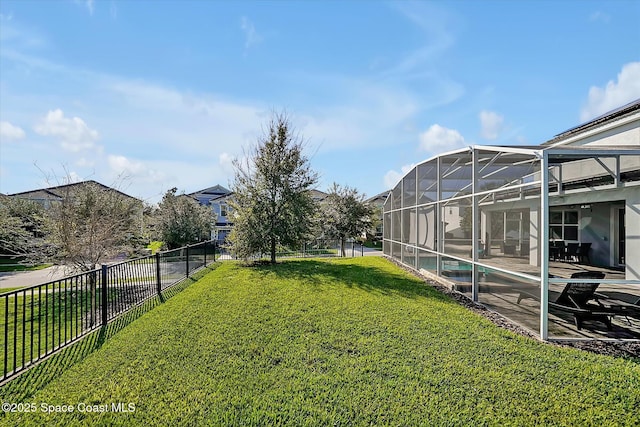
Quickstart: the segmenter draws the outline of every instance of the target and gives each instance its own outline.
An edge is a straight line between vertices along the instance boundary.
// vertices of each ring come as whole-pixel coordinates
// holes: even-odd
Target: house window
[[[223,217],[226,217],[227,215],[227,205],[225,204],[221,204],[220,211],[221,213],[219,214]]]
[[[551,239],[555,240],[578,241],[578,211],[572,210],[565,210],[563,211],[554,211],[550,212],[549,221],[550,227],[549,234]]]

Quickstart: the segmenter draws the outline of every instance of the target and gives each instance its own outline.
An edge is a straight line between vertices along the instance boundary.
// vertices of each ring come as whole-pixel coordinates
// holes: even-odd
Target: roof
[[[131,196],[116,189],[105,185],[93,180],[88,180],[79,182],[44,188],[21,192],[7,195],[11,197],[15,197],[26,196],[30,194],[41,192],[45,193],[56,198],[64,198],[64,190],[71,188],[83,185],[94,184],[104,189],[116,192],[123,196],[133,199],[140,200],[135,197]]]
[[[230,190],[220,185],[216,185],[211,187],[191,193],[187,195],[193,196],[201,194],[202,195],[222,195],[227,194],[231,192]]]
[[[229,192],[225,194],[224,194],[214,197],[209,200],[209,203],[213,203],[216,202],[216,203],[224,201],[229,198],[235,194],[234,192]]]
[[[312,198],[316,199],[321,200],[327,197],[328,194],[327,193],[320,190],[314,189],[312,189],[308,191],[310,191]]]
[[[556,143],[571,136],[579,134],[609,122],[615,119],[618,120],[636,113],[636,112],[640,111],[640,98],[639,98],[631,102],[620,107],[605,113],[587,122],[569,129],[557,135],[550,140],[543,143],[543,146],[551,145]]]
[[[365,200],[366,202],[370,202],[374,201],[378,199],[386,200],[386,199],[391,191],[392,190],[386,190]]]

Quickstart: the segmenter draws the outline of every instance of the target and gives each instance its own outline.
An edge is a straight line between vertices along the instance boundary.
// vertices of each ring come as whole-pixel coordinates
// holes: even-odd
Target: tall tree
[[[304,140],[295,132],[286,113],[274,113],[256,146],[250,150],[243,161],[234,160],[235,176],[233,185],[234,199],[231,204],[234,209],[234,227],[229,237],[232,249],[238,256],[245,259],[257,253],[269,253],[271,263],[276,263],[276,250],[279,245],[291,247],[301,244],[310,234],[315,205],[308,190],[317,183],[318,175],[311,169],[308,158],[303,154]]]
[[[177,188],[172,188],[166,192],[155,214],[157,231],[159,237],[170,249],[201,241],[210,238],[211,231],[215,218],[211,209],[201,205],[194,199],[183,194],[176,196]]]
[[[341,253],[345,257],[345,240],[348,238],[356,238],[368,233],[372,233],[375,229],[376,217],[374,207],[364,201],[364,195],[359,193],[357,189],[346,186],[342,187],[335,182],[330,189],[326,198],[322,201],[320,207],[321,214],[320,227],[326,237],[335,238],[340,240]]]

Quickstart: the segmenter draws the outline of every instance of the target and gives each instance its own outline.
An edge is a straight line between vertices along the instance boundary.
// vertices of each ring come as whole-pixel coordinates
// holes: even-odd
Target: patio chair
[[[580,243],[577,253],[577,257],[579,262],[582,263],[587,262],[585,263],[590,264],[589,252],[592,244],[591,242],[586,242],[588,243]]]
[[[565,253],[565,260],[569,262],[576,261],[578,261],[578,252],[580,245],[579,243],[569,242],[571,243],[567,243],[567,245]]]
[[[601,321],[606,325],[608,330],[611,330],[611,317],[618,313],[610,307],[607,307],[600,303],[595,293],[600,283],[595,282],[587,283],[574,283],[568,282],[556,302],[549,302],[549,306],[573,314],[576,326],[579,331],[582,327],[582,321],[589,320]],[[585,271],[571,274],[571,278],[603,280],[605,276],[604,273],[596,271]],[[593,300],[597,303],[589,302]]]
[[[561,241],[549,241],[549,252],[550,260],[557,261],[555,260],[560,260],[564,258],[565,246],[565,242],[560,240]]]

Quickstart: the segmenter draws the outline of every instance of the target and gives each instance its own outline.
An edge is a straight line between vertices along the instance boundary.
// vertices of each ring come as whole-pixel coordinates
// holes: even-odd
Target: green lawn
[[[243,267],[229,261],[200,280],[134,321],[54,380],[41,386],[37,378],[21,381],[22,391],[6,385],[2,390],[3,403],[21,396],[19,401],[34,403],[37,414],[3,414],[0,423],[25,426],[54,425],[409,425],[640,425],[640,360],[625,360],[546,345],[505,331],[440,294],[383,259],[366,257],[353,259],[291,260],[275,266]],[[42,414],[42,405],[74,405],[74,413]],[[128,413],[114,413],[111,403],[132,410]],[[92,404],[106,412],[79,412]]]

